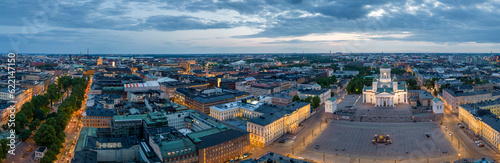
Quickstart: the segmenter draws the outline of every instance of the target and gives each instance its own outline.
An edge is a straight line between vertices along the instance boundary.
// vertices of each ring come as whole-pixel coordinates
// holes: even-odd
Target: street
[[[444,109],[445,111],[444,115],[444,119],[442,127],[443,132],[446,133],[447,137],[452,144],[456,151],[460,154],[459,158],[477,158],[487,156],[491,156],[496,160],[500,160],[500,155],[493,150],[493,149],[486,144],[485,143],[485,147],[478,147],[473,140],[472,140],[456,125],[460,122],[456,114],[452,113],[449,109]]]

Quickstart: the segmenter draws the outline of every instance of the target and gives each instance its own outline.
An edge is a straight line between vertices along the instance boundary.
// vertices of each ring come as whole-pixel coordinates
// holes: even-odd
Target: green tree
[[[39,119],[43,120],[45,116],[45,112],[39,109],[36,109],[33,113],[33,119]]]
[[[57,137],[55,137],[56,133],[56,131],[53,126],[43,123],[37,131],[34,136],[34,141],[35,141],[37,145],[45,146],[49,146],[57,142]]]
[[[56,152],[52,150],[47,150],[47,152],[43,155],[45,156],[40,159],[40,163],[52,163],[57,159],[56,155],[57,156]]]
[[[19,135],[19,137],[22,141],[26,141],[31,135],[31,131],[28,129],[23,130]]]
[[[8,151],[10,147],[8,145],[9,140],[7,139],[1,139],[0,142],[0,161],[3,161],[1,160],[6,159],[8,152]]]
[[[21,111],[24,115],[27,120],[28,118],[28,121],[31,121],[33,117],[33,112],[35,108],[34,104],[31,102],[26,102],[26,103],[22,105],[21,110]]]
[[[36,119],[32,121],[29,125],[29,129],[32,131],[34,131],[36,128],[37,127],[40,125],[40,120],[38,119]]]
[[[313,109],[317,109],[315,108],[319,107],[321,100],[318,96],[314,96],[316,97],[312,98],[312,101]]]
[[[23,130],[24,130],[26,126],[29,122],[23,112],[19,112],[16,116],[14,130],[15,128],[16,134],[18,134]]]
[[[312,103],[312,97],[310,96],[306,97],[308,98],[302,99],[300,100],[303,102]]]
[[[57,85],[56,84],[52,84],[48,86],[47,92],[48,98],[50,102],[52,108],[54,102],[59,100],[60,97],[59,94],[60,91]]]
[[[408,90],[419,90],[421,89],[416,80],[414,79],[410,79],[406,80],[406,81],[408,85]]]
[[[300,101],[300,97],[297,95],[296,94],[293,98],[293,102],[298,101]]]

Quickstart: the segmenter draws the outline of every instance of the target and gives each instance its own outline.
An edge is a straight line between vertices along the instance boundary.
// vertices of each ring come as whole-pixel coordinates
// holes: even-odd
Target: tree
[[[38,119],[33,120],[31,123],[30,122],[29,129],[32,131],[34,131],[36,128],[37,127],[40,125],[40,120]]]
[[[312,103],[312,97],[310,96],[306,97],[308,98],[302,99],[300,100],[303,102]]]
[[[318,96],[314,96],[316,97],[312,98],[312,101],[313,109],[317,109],[315,108],[319,107],[321,100]]]
[[[28,102],[24,104],[23,104],[21,108],[21,111],[29,122],[30,121],[33,119],[33,112],[35,108],[34,104],[32,102]]]
[[[300,101],[300,97],[297,95],[296,94],[293,98],[293,102],[298,101]]]
[[[45,116],[45,112],[44,111],[40,109],[36,109],[33,113],[33,119],[36,119],[43,120]]]
[[[357,76],[350,80],[346,88],[346,91],[351,94],[351,93],[356,94],[361,94],[364,86],[371,86],[373,81],[373,78],[366,78],[358,76]]]
[[[437,92],[436,89],[434,89],[433,94],[435,96],[437,96]]]
[[[14,130],[15,128],[16,134],[18,134],[23,130],[24,130],[26,126],[29,122],[23,112],[19,112],[16,116]]]
[[[418,87],[417,81],[414,79],[410,79],[406,80],[406,81],[408,85],[408,90],[419,90],[421,89],[419,85]]]
[[[19,135],[19,137],[22,141],[26,141],[31,135],[31,131],[28,129],[23,130]]]
[[[55,112],[51,112],[53,113],[49,113],[46,117],[46,119],[48,119],[52,117],[56,117],[57,115],[57,113]]]
[[[56,131],[53,126],[52,126],[45,123],[40,126],[40,127],[37,131],[34,136],[34,141],[35,141],[37,145],[45,146],[49,146],[57,142],[57,137],[55,137],[56,133]]]
[[[330,78],[331,82],[331,84],[336,84],[337,82],[337,77],[334,75],[333,74]]]
[[[58,101],[59,99],[59,93],[60,91],[57,85],[56,84],[52,84],[48,86],[47,93],[49,101],[50,101],[51,107],[53,106],[53,102]]]
[[[10,147],[8,145],[9,140],[7,139],[4,139],[0,140],[0,161],[1,161],[7,157],[8,151]]]
[[[52,126],[54,128],[56,133],[61,132],[63,131],[64,127],[61,127],[58,123],[56,119],[58,117],[54,117],[47,119],[44,124],[46,124]]]
[[[56,156],[58,154],[55,154],[56,152],[52,150],[47,150],[47,152],[43,155],[45,156],[40,159],[40,163],[52,163],[57,159]]]

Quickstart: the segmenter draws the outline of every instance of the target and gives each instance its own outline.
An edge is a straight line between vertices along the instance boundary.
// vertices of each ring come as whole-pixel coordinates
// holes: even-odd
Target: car
[[[295,136],[291,139],[294,140],[298,137]]]
[[[481,142],[482,141],[479,140],[475,141],[476,144],[481,143]]]
[[[285,139],[283,139],[278,142],[280,143],[285,143]]]
[[[479,146],[477,147],[484,147],[485,145],[481,143],[476,144]]]
[[[316,144],[315,149],[319,149],[320,147],[320,145],[318,144]]]

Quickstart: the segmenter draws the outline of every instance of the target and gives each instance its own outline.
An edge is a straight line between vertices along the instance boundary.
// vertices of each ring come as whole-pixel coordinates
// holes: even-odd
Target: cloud
[[[83,1],[59,0],[34,1],[29,0],[6,0],[0,2],[0,26],[18,27],[23,28],[28,27],[38,29],[39,32],[30,32],[31,42],[43,44],[42,40],[51,41],[59,39],[70,40],[81,37],[85,41],[90,41],[89,32],[103,33],[114,31],[117,36],[137,32],[191,32],[198,29],[199,38],[207,38],[219,41],[236,40],[248,40],[252,39],[259,44],[267,47],[277,44],[302,44],[332,42],[330,41],[304,39],[300,36],[325,35],[335,33],[352,33],[367,36],[361,39],[376,41],[428,42],[441,44],[452,43],[500,43],[500,38],[495,36],[500,32],[500,11],[500,2],[493,0],[408,0],[404,1],[392,0],[353,1],[345,0],[317,0],[313,1],[295,0],[167,0],[163,1],[153,0],[87,0]],[[249,28],[254,32],[234,32],[229,36],[225,35],[222,39],[214,39],[212,30],[223,30]],[[95,42],[105,42],[111,40],[106,36],[92,35]],[[392,34],[405,32],[409,35],[403,37],[398,37]],[[162,42],[171,42],[176,40],[156,40]]]
[[[153,29],[161,31],[169,31],[184,30],[207,29],[216,29],[229,28],[234,27],[228,23],[211,21],[189,16],[153,16],[148,18],[145,22],[137,26],[138,29]]]
[[[293,39],[291,40],[281,40],[266,42],[261,42],[261,44],[300,44],[317,43],[322,43],[339,42],[343,42],[347,40],[339,40],[319,41],[312,41],[297,39]]]

